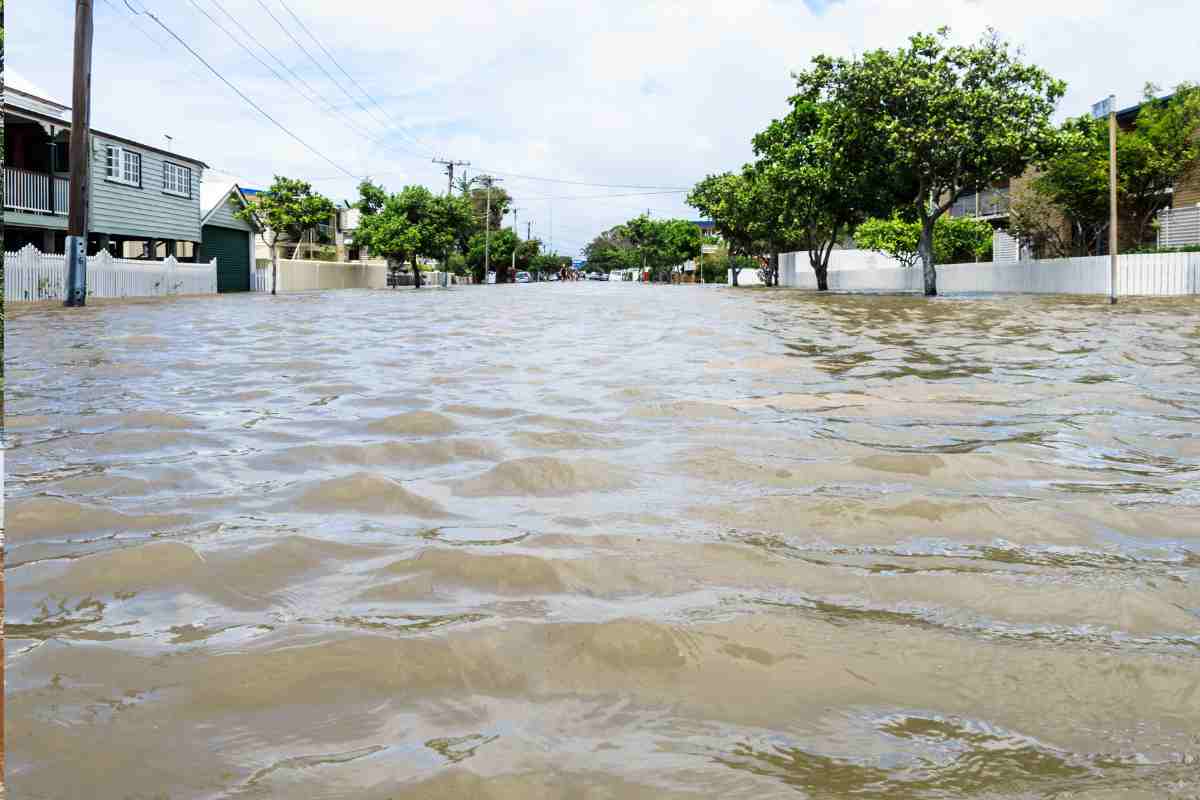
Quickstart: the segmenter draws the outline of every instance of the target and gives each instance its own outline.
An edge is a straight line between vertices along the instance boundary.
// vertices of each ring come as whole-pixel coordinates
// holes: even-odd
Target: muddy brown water
[[[1200,301],[1130,300],[1117,306],[1071,298],[936,299],[603,284],[546,285],[236,297],[16,312],[8,323],[7,777],[13,798],[720,798],[1195,797],[1200,788]]]

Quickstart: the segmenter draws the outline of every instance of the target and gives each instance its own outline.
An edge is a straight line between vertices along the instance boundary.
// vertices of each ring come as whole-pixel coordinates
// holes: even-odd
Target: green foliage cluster
[[[959,263],[985,259],[991,253],[993,229],[986,221],[965,217],[942,217],[935,224],[933,238],[934,253],[938,263]],[[920,259],[921,223],[894,216],[887,219],[871,218],[859,225],[853,234],[856,246],[884,253],[898,260],[906,267],[913,267]]]
[[[874,50],[853,58],[814,57],[811,68],[798,73],[789,112],[754,138],[755,161],[736,173],[709,176],[697,185],[687,201],[710,217],[735,254],[772,254],[768,279],[777,271],[777,252],[798,245],[806,248],[820,288],[827,288],[826,273],[830,251],[849,228],[872,216],[886,220],[896,214],[919,223],[916,250],[924,266],[926,294],[936,294],[935,225],[964,192],[989,186],[1052,154],[1057,141],[1050,117],[1066,86],[1038,67],[1023,63],[993,31],[968,47],[950,43],[948,29],[916,35],[898,50]]]
[[[360,199],[357,205],[362,214],[355,240],[394,265],[410,263],[415,274],[419,273],[418,259],[422,257],[445,261],[461,239],[470,232],[472,222],[470,204],[461,197],[435,195],[423,186],[406,186],[398,193],[388,194],[382,187],[365,180],[359,187]]]
[[[680,219],[655,219],[643,214],[604,232],[590,243],[585,249],[589,269],[607,272],[617,269],[635,269],[649,271],[653,281],[668,281],[674,268],[697,256],[702,236],[699,228],[689,221]]]
[[[1011,225],[1015,234],[1040,251],[1055,256],[1090,255],[1099,253],[1110,223],[1109,194],[1109,121],[1083,116],[1067,120],[1057,131],[1057,145],[1052,154],[1038,162],[1039,174],[1032,184],[1034,198],[1023,198],[1024,209],[1037,212],[1014,214]],[[1157,87],[1148,84],[1132,129],[1117,129],[1118,205],[1123,233],[1121,237],[1126,248],[1140,247],[1151,235],[1156,214],[1169,202],[1169,190],[1200,167],[1200,86],[1182,83],[1170,98],[1156,99]],[[1066,226],[1065,237],[1052,228]]]
[[[333,202],[313,190],[311,184],[301,180],[276,176],[270,188],[257,194],[254,201],[248,205],[235,211],[235,215],[255,228],[271,250],[272,274],[272,295],[277,282],[277,245],[283,235],[292,240],[300,240],[304,234],[330,219],[334,212]]]

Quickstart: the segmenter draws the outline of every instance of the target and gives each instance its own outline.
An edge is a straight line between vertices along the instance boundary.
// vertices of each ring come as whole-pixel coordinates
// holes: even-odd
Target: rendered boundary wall
[[[1110,258],[1106,256],[999,263],[988,262],[937,266],[939,294],[988,293],[1028,293],[1106,295],[1109,291]],[[1171,296],[1200,294],[1200,253],[1125,254],[1119,257],[1117,294],[1127,296]],[[887,292],[919,292],[923,290],[921,267],[905,268],[896,264],[879,268],[862,268],[863,259],[843,256],[840,261],[830,257],[829,286],[832,291]],[[817,289],[806,251],[781,255],[781,286]],[[838,254],[862,251],[833,251]]]

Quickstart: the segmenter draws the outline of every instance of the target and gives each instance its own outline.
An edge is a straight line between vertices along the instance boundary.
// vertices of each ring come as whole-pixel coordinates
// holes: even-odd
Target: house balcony
[[[4,185],[3,207],[7,211],[21,212],[65,217],[68,212],[70,179],[46,173],[6,166],[3,171]]]
[[[1010,193],[1008,187],[988,188],[980,192],[965,193],[956,200],[950,210],[951,215],[957,217],[977,217],[983,219],[989,219],[1008,216],[1010,208]]]

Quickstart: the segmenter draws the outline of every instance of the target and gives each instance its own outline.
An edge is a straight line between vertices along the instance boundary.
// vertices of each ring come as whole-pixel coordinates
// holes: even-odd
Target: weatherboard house
[[[205,162],[125,137],[92,129],[89,142],[91,150],[89,192],[89,254],[107,250],[116,258],[164,258],[172,254],[180,262],[197,261],[201,244],[200,187]],[[4,144],[4,251],[13,252],[31,244],[45,253],[63,253],[68,216],[71,108],[6,84],[3,98]]]

